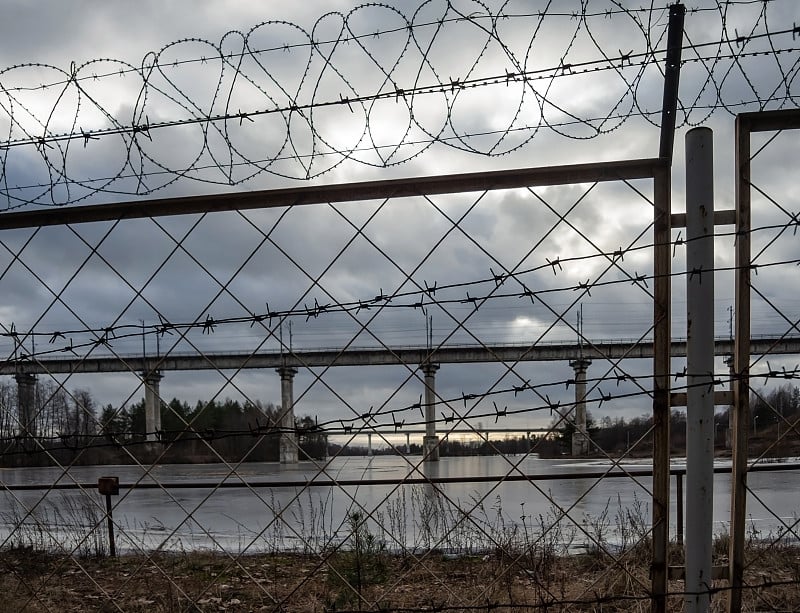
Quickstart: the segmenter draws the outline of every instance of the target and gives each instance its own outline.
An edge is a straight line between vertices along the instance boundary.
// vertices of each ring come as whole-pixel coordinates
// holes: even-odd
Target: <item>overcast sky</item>
[[[244,112],[250,117],[4,148],[1,207],[10,209],[295,186],[494,169],[654,157],[658,150],[662,78],[657,64],[640,65],[648,49],[665,49],[666,2],[653,2],[652,12],[622,13],[627,2],[589,1],[586,20],[574,18],[579,2],[539,3],[503,3],[508,19],[485,19],[486,8],[475,2],[397,3],[354,10],[354,2],[240,2],[187,1],[123,3],[6,1],[2,24],[0,138],[8,142]],[[630,283],[632,276],[652,275],[650,181],[501,192],[211,215],[4,232],[0,239],[0,322],[5,330],[48,332],[95,327],[200,321],[297,308],[358,301],[419,290],[430,284],[473,284],[436,293],[439,300],[556,289],[533,302],[515,295],[486,301],[476,312],[472,302],[398,308],[291,318],[294,348],[424,344],[426,314],[433,317],[433,342],[437,343],[548,342],[574,339],[578,304],[583,304],[585,335],[591,339],[650,337],[652,285]],[[675,141],[674,210],[683,210],[683,142],[687,129],[700,124],[714,128],[717,208],[733,207],[733,111],[769,108],[794,108],[798,54],[791,33],[719,45],[721,38],[775,32],[800,19],[796,2],[732,3],[724,10],[706,0],[687,3],[685,64],[682,71],[680,124]],[[297,413],[347,419],[373,406],[393,409],[415,403],[423,389],[410,368],[342,368],[317,376],[304,370],[296,378]],[[442,399],[512,387],[524,381],[558,383],[547,396],[569,402],[563,381],[573,376],[567,363],[443,367],[436,378]],[[227,382],[224,373],[166,374],[161,395],[190,401],[215,396],[280,401],[277,374],[247,371]],[[795,159],[791,135],[783,134],[763,152],[755,168],[785,211],[761,198],[755,225],[782,224],[799,208],[788,165]],[[753,333],[785,333],[798,318],[797,266],[761,270],[757,283],[781,313],[759,298],[753,305]],[[244,323],[160,338],[160,351],[276,349],[278,342],[261,326]],[[281,113],[260,111],[519,73],[522,69],[543,76],[526,84],[511,78],[488,85]],[[133,375],[74,376],[65,387],[89,387],[102,404],[141,398],[141,381]],[[795,234],[764,231],[754,237],[755,245],[768,245],[761,263],[798,259]],[[717,274],[716,334],[726,334],[733,293],[731,273]],[[649,400],[642,397],[589,405],[594,415],[637,415],[649,412]],[[540,396],[504,394],[477,403],[472,413],[493,412],[492,401],[512,409],[543,405]],[[674,336],[685,336],[684,277],[675,278]],[[497,424],[532,428],[550,422],[549,412],[542,411]],[[594,386],[588,397],[642,390],[613,380]],[[717,240],[717,267],[733,266],[733,238]],[[141,338],[94,349],[127,354],[141,351]],[[646,381],[651,364],[629,361],[619,368]],[[692,60],[777,48],[783,52],[772,56]],[[497,288],[490,278],[501,270],[520,273]],[[599,255],[632,248],[616,266]],[[613,365],[596,362],[588,378],[605,376]],[[580,283],[612,282],[585,293]],[[556,259],[580,258],[556,268],[545,264]],[[440,412],[466,411],[461,400]],[[675,270],[684,266],[681,249],[676,249]],[[409,296],[392,303],[410,305],[421,297]],[[145,349],[154,351],[157,338],[149,334]],[[421,25],[410,40],[406,23]],[[220,62],[220,50],[239,61]],[[577,66],[596,61],[584,75]],[[358,41],[332,43],[354,34]]]

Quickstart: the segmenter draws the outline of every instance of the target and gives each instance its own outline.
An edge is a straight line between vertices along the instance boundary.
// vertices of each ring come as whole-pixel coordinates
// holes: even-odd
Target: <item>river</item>
[[[291,467],[270,463],[247,463],[234,468],[222,464],[88,467],[0,469],[3,485],[96,483],[99,476],[117,476],[123,485],[138,483],[182,486],[147,489],[123,487],[112,500],[118,547],[129,552],[159,548],[173,551],[205,549],[230,551],[317,550],[345,538],[351,531],[347,521],[356,513],[368,518],[367,531],[380,537],[389,549],[438,547],[444,550],[481,550],[511,534],[551,538],[572,547],[600,539],[610,544],[626,538],[619,525],[650,521],[651,506],[651,477],[599,479],[591,477],[525,481],[503,480],[504,475],[584,474],[607,470],[611,463],[600,460],[544,459],[533,456],[449,457],[417,469],[415,456],[339,457],[327,462],[324,472],[308,461]],[[0,492],[0,535],[4,546],[29,544],[70,550],[107,539],[102,515],[105,503],[93,486],[80,490],[20,490]],[[781,520],[793,525],[797,518],[800,470],[749,474],[748,516],[755,534],[764,536],[781,528]],[[496,476],[496,480],[471,483],[325,486],[319,487],[281,486],[281,482],[393,480],[424,475],[443,478]],[[714,490],[715,533],[725,531],[730,513],[730,474],[716,474]],[[672,481],[671,533],[675,536],[675,476]],[[629,470],[649,469],[649,460],[623,464]],[[242,487],[208,488],[206,484],[242,484]],[[569,519],[555,520],[566,510]],[[245,482],[260,483],[258,487],[243,486]]]

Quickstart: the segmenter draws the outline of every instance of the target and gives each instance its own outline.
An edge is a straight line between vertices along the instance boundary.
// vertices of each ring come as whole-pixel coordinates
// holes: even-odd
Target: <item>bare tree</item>
[[[71,426],[73,430],[69,433],[84,436],[96,433],[96,425],[97,421],[95,403],[88,389],[77,389],[72,392],[73,418]]]
[[[44,436],[50,436],[70,433],[71,410],[69,404],[67,395],[62,385],[53,380],[37,381],[36,391],[35,416],[37,424],[37,432]]]
[[[0,381],[0,437],[8,438],[14,436],[18,427],[17,398],[15,386],[6,380]]]

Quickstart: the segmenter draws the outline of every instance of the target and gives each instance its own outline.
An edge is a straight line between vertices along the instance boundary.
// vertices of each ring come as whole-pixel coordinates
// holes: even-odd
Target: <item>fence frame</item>
[[[669,449],[670,408],[671,302],[671,155],[662,157],[547,167],[469,173],[245,192],[55,208],[0,214],[0,230],[203,213],[260,209],[322,203],[351,203],[379,199],[516,188],[644,179],[653,179],[654,233],[654,303],[653,476],[651,588],[652,611],[665,612],[668,581],[670,474]]]
[[[736,235],[735,258],[735,327],[733,389],[734,399],[732,415],[732,470],[729,560],[729,573],[730,589],[728,601],[728,612],[733,613],[741,612],[742,602],[745,539],[750,407],[749,397],[750,385],[750,316],[751,298],[750,287],[752,263],[751,258],[751,134],[755,132],[774,132],[800,129],[800,108],[739,114],[735,122],[735,229]]]

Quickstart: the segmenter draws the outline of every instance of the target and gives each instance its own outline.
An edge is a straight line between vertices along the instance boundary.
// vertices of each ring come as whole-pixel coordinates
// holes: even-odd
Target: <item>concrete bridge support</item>
[[[28,373],[16,373],[15,378],[17,385],[18,410],[19,432],[22,437],[34,437],[37,435],[36,422],[36,402],[35,404],[37,375]]]
[[[410,433],[406,433],[406,439],[405,452],[406,454],[410,454]]]
[[[367,442],[368,446],[367,450],[367,454],[369,457],[373,456],[372,439],[372,433],[368,431],[367,436]]]
[[[143,372],[142,376],[145,388],[145,422],[146,440],[149,442],[155,442],[159,440],[158,433],[161,429],[161,409],[160,382],[163,377],[159,371]]]
[[[728,425],[725,431],[724,444],[725,449],[731,449],[733,437],[732,426],[732,416],[735,410],[735,405],[729,405],[728,410]],[[725,363],[729,368],[729,389],[731,393],[731,397],[732,399],[736,380],[736,373],[734,363],[734,356],[730,355],[725,359]]]
[[[296,431],[293,394],[293,380],[298,371],[292,367],[282,367],[275,370],[281,377],[281,410],[278,424],[281,431],[280,440],[280,464],[298,464],[298,441]]]
[[[424,401],[425,409],[425,413],[426,433],[423,439],[423,454],[425,461],[439,461],[439,438],[436,434],[436,414],[435,373],[439,368],[439,364],[423,364],[422,369],[424,375],[425,389]]]
[[[579,358],[570,362],[570,366],[574,369],[575,377],[575,404],[574,419],[575,431],[573,432],[571,444],[571,455],[576,457],[585,456],[589,450],[589,440],[587,428],[586,411],[586,375],[588,367],[591,363],[591,360],[584,358]]]

